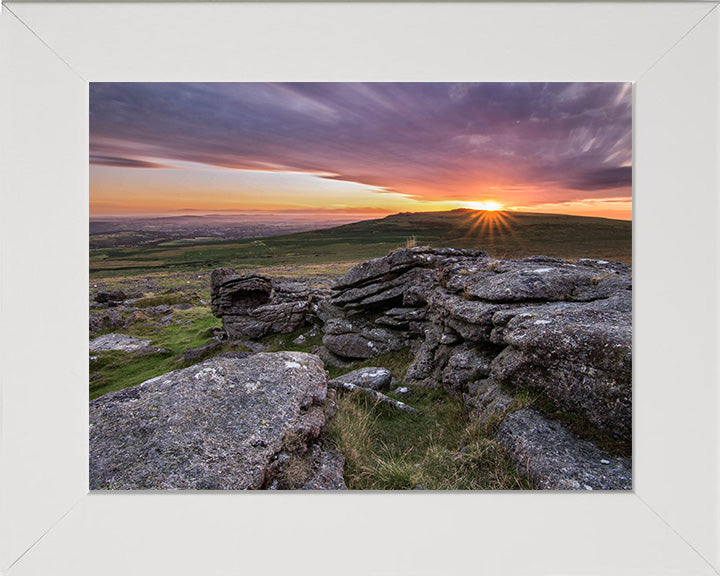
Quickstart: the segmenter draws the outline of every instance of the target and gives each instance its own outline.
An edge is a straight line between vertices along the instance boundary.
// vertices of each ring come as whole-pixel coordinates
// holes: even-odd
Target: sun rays
[[[499,207],[478,209],[470,217],[470,225],[462,240],[473,240],[477,242],[479,248],[495,248],[498,243],[507,246],[509,240],[515,241],[512,243],[519,246],[523,243],[512,228],[514,217],[508,212],[502,210],[503,206],[495,202],[479,202],[467,204],[486,205],[494,205]]]

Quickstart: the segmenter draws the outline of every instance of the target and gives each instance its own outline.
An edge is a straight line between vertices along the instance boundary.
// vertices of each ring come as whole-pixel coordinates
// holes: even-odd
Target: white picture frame
[[[9,575],[304,574],[384,575],[506,574],[709,575],[720,573],[719,290],[720,11],[717,2],[613,3],[222,3],[162,4],[6,2],[0,15],[0,395],[3,410],[0,446],[0,573]],[[634,81],[634,490],[630,493],[419,493],[88,493],[87,323],[88,251],[88,81],[211,81]]]

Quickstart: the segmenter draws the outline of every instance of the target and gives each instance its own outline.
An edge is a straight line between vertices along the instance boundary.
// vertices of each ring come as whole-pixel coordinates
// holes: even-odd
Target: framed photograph
[[[1,101],[0,319],[2,435],[0,439],[0,573],[13,575],[60,574],[254,573],[443,574],[716,574],[720,568],[720,500],[717,369],[718,337],[718,128],[720,124],[720,12],[714,2],[620,3],[198,3],[176,4],[8,2],[0,15]],[[597,492],[578,482],[578,491],[521,490],[462,490],[463,484],[443,484],[451,490],[377,491],[226,491],[207,475],[184,484],[174,477],[150,486],[131,473],[92,474],[114,446],[89,442],[87,380],[96,377],[96,396],[114,394],[112,374],[87,367],[88,284],[101,312],[118,287],[87,271],[130,264],[88,254],[88,223],[94,210],[123,211],[109,191],[98,205],[99,178],[129,165],[166,172],[181,168],[191,174],[204,161],[187,134],[173,133],[177,155],[129,154],[120,135],[165,124],[159,108],[133,106],[137,87],[146,87],[145,100],[174,102],[174,115],[184,114],[176,93],[157,82],[184,82],[191,100],[194,83],[269,83],[263,98],[278,97],[279,83],[314,83],[322,98],[293,88],[292,105],[316,106],[321,101],[349,107],[352,96],[329,97],[328,88],[363,82],[368,86],[394,86],[392,94],[410,107],[433,98],[435,86],[461,100],[471,83],[517,84],[498,98],[505,103],[527,83],[569,83],[574,95],[583,86],[609,86],[599,110],[632,102],[632,158],[617,149],[604,150],[606,170],[582,166],[591,183],[556,174],[585,189],[628,188],[613,198],[614,208],[626,208],[632,179],[632,490]],[[227,333],[251,330],[232,295],[223,300],[222,287],[244,281],[256,307],[264,278],[222,276],[213,306]],[[143,307],[180,305],[173,315],[192,315],[173,299],[180,291],[158,285],[136,296]],[[282,173],[275,140],[255,138],[254,156]],[[491,212],[508,207],[487,195],[467,197],[458,209]],[[102,102],[123,102],[123,125],[102,126]],[[210,123],[225,101],[214,96],[194,103],[214,112],[195,115]],[[307,174],[336,183],[342,179],[307,163]],[[600,427],[615,419],[602,410],[589,419]],[[179,363],[172,351],[144,350]],[[279,488],[292,477],[278,467]],[[354,172],[357,181],[370,184],[371,175]],[[166,247],[187,239],[163,236]],[[285,367],[294,369],[299,357],[287,357]],[[260,97],[244,91],[242,105]],[[279,136],[283,117],[268,132]],[[267,294],[291,290],[272,284]],[[322,151],[307,150],[310,164]],[[172,490],[105,490],[130,487]],[[136,416],[132,411],[121,414],[126,423]],[[396,404],[403,393],[387,392]],[[210,490],[171,491],[185,486]]]

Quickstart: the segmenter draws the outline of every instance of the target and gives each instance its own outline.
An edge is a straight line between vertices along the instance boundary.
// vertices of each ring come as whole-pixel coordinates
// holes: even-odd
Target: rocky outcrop
[[[385,257],[372,259],[356,266],[334,283],[331,303],[343,309],[362,309],[369,310],[374,308],[391,309],[396,304],[412,307],[419,307],[427,303],[427,297],[438,283],[440,271],[445,264],[469,258],[486,259],[488,255],[482,251],[451,249],[416,248],[396,251]]]
[[[606,437],[628,445],[631,438],[632,372],[632,268],[621,263],[586,259],[571,262],[540,256],[514,260],[497,260],[480,251],[412,247],[359,264],[337,280],[330,291],[313,291],[296,287],[285,289],[282,283],[256,276],[242,276],[224,269],[213,273],[213,311],[222,318],[227,334],[240,332],[251,339],[275,331],[289,332],[308,322],[323,330],[323,345],[316,352],[328,364],[346,367],[352,363],[409,347],[414,358],[403,383],[410,386],[441,387],[462,398],[471,416],[496,430],[506,420],[501,436],[507,448],[537,459],[528,447],[540,441],[519,436],[522,425],[540,421],[535,416],[509,417],[519,404],[513,401],[518,393],[540,393],[558,412],[564,412]],[[598,459],[584,459],[589,449],[570,432],[553,436],[564,444],[563,454],[584,470]],[[629,463],[626,473],[611,466],[602,469],[616,480],[591,481],[580,473],[569,485],[625,488],[630,483]],[[562,483],[547,474],[560,460],[534,468],[533,477],[542,487],[558,487]],[[275,311],[282,314],[283,322],[274,323]],[[573,468],[564,460],[561,469]],[[512,447],[526,446],[521,452]]]
[[[464,394],[470,407],[474,402],[471,383],[488,378],[509,390],[525,387],[539,388],[563,410],[581,415],[604,434],[627,441],[631,436],[631,376],[632,354],[631,302],[632,298],[630,268],[622,264],[599,261],[585,261],[581,264],[546,258],[531,258],[517,261],[469,260],[452,262],[442,267],[442,281],[430,297],[427,314],[430,321],[408,373],[408,381],[426,385],[443,385],[453,392]]]
[[[251,338],[256,339],[272,333],[290,333],[305,324],[309,310],[310,292],[302,283],[276,281],[256,274],[242,275],[224,267],[214,271],[211,276],[211,307],[214,314],[222,319],[224,329],[230,338]]]
[[[323,343],[328,350],[340,358],[351,359],[371,358],[392,351],[398,350],[423,340],[428,326],[428,302],[440,284],[443,266],[469,259],[487,259],[486,252],[454,249],[415,248],[396,251],[385,257],[372,259],[357,265],[336,281],[332,288],[330,303],[339,313],[325,323]]]
[[[334,408],[334,391],[329,392],[322,362],[314,355],[281,351],[273,354],[260,353],[244,358],[217,358],[149,380],[137,386],[104,395],[90,403],[90,489],[252,489],[271,488],[344,489],[342,477],[343,457],[322,441],[321,431]]]

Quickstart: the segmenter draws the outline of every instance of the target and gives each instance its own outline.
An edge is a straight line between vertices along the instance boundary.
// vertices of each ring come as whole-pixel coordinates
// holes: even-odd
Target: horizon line
[[[176,218],[186,216],[196,216],[200,217],[217,216],[267,215],[274,214],[313,214],[326,216],[332,214],[349,216],[354,215],[377,216],[368,218],[360,218],[359,221],[378,219],[401,214],[426,214],[462,211],[481,212],[493,212],[515,214],[524,214],[558,216],[571,216],[581,218],[599,218],[611,220],[632,222],[632,213],[629,218],[593,215],[576,214],[569,212],[554,212],[536,211],[524,209],[520,210],[507,209],[497,210],[482,210],[465,207],[459,207],[445,210],[391,211],[380,209],[347,209],[321,208],[255,209],[220,209],[207,211],[198,209],[176,209],[166,212],[104,214],[106,215],[89,215],[89,222],[108,219],[139,219]]]

